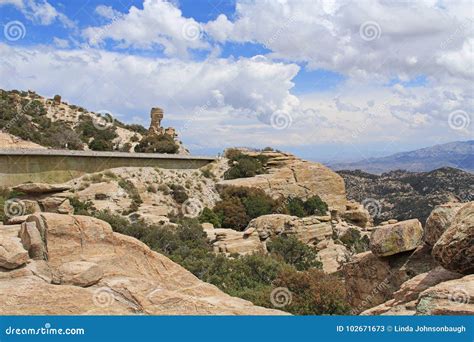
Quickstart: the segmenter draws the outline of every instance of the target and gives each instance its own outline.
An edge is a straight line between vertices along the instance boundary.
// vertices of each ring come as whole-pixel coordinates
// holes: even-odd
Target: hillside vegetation
[[[148,136],[146,127],[135,124],[128,125],[121,122],[107,113],[102,114],[91,112],[81,107],[61,102],[58,94],[54,99],[45,99],[35,93],[15,90],[9,91],[0,90],[0,129],[4,132],[45,147],[57,149],[108,151],[159,153],[178,153],[180,146],[173,138],[166,135],[156,136]]]

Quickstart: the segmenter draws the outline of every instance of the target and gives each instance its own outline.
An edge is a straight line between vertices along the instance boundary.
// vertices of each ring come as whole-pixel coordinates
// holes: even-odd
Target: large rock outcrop
[[[433,255],[440,264],[447,269],[465,274],[470,274],[474,272],[474,201],[466,204],[460,209],[456,213],[449,228],[444,232],[433,247]]]
[[[230,229],[215,228],[210,224],[203,224],[204,231],[207,233],[208,239],[212,245],[215,252],[222,253],[229,255],[234,253],[242,255],[257,253],[268,253],[267,243],[279,235],[294,236],[300,241],[315,249],[322,264],[323,270],[327,273],[332,273],[337,271],[343,263],[349,259],[350,253],[346,246],[340,244],[336,244],[332,238],[333,234],[333,228],[330,216],[315,216],[300,218],[293,216],[280,214],[262,215],[252,220],[246,229],[242,232]]]
[[[431,242],[441,233],[440,237],[433,247],[426,243],[417,247],[414,252],[399,252],[391,255],[381,253],[377,256],[372,252],[356,255],[349,264],[344,265],[343,270],[350,302],[355,308],[353,312],[371,315],[386,314],[396,315],[427,314],[474,314],[474,306],[471,299],[474,291],[474,283],[471,275],[463,277],[462,273],[469,274],[473,271],[474,231],[474,203],[470,202],[459,208],[457,204],[446,204],[435,209],[428,220],[429,232],[423,236]],[[421,236],[418,229],[383,231],[381,227],[374,230],[371,239],[375,235],[377,245],[394,245],[393,241],[419,241]],[[412,236],[405,239],[403,235],[410,232]],[[393,250],[402,250],[405,248],[394,248]],[[380,231],[384,234],[376,235]]]
[[[247,301],[227,295],[214,286],[201,281],[183,268],[162,255],[150,250],[146,245],[136,239],[113,232],[108,223],[91,217],[42,213],[29,216],[24,224],[33,223],[41,234],[47,253],[46,260],[28,260],[26,266],[20,266],[29,258],[18,239],[17,247],[22,250],[20,261],[10,264],[11,268],[0,270],[0,315],[54,314],[64,315],[79,314],[175,314],[179,315],[234,314],[284,314],[280,311],[258,307]],[[14,241],[20,230],[19,226],[7,229],[0,228],[1,239]]]
[[[428,272],[420,274],[408,280],[401,285],[399,290],[393,294],[393,299],[363,312],[362,315],[396,315],[400,314],[409,315],[417,314],[417,303],[420,293],[434,286],[444,282],[462,277],[461,274],[449,271],[441,267],[436,267],[436,268]]]
[[[423,239],[429,246],[434,246],[443,233],[446,231],[451,224],[456,214],[459,210],[464,204],[462,203],[447,203],[438,206],[432,211],[426,222],[424,229],[424,234]]]
[[[14,269],[19,267],[23,265],[27,262],[28,258],[28,253],[23,247],[19,239],[18,238],[1,236],[0,234],[0,267],[7,269]]]
[[[262,189],[270,195],[274,197],[278,197],[282,196],[286,198],[293,196],[306,198],[317,195],[332,208],[345,212],[346,198],[344,182],[341,176],[319,163],[312,162],[301,160],[290,154],[275,152],[261,152],[264,156],[268,157],[267,168],[267,173],[248,178],[242,178],[231,180],[226,180],[219,183],[219,187],[233,186],[254,187]],[[252,155],[256,153],[246,152],[246,154]]]
[[[357,314],[365,310],[373,307],[392,299],[393,293],[398,290],[403,283],[416,275],[427,272],[436,267],[437,265],[430,253],[430,248],[427,246],[420,246],[414,251],[405,252],[386,257],[378,257],[370,251],[354,255],[349,262],[343,265],[342,271],[345,281],[349,304],[353,307],[353,313]]]
[[[474,315],[474,275],[469,275],[458,279],[449,280],[427,289],[420,294],[416,306],[416,313],[420,315]]]

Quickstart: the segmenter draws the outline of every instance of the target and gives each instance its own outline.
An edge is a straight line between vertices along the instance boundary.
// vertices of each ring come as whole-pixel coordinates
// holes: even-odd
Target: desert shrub
[[[203,168],[202,170],[201,168],[202,175],[206,178],[213,178],[215,177],[211,170],[208,168]]]
[[[118,183],[119,186],[125,190],[131,199],[132,201],[128,210],[122,213],[125,214],[123,215],[129,214],[138,210],[139,207],[143,202],[137,188],[135,186],[130,180],[126,180],[121,178]]]
[[[226,228],[230,228],[241,231],[245,229],[250,221],[250,217],[247,215],[245,207],[239,198],[233,197],[217,202],[213,210],[216,214],[222,227]]]
[[[124,128],[125,128],[138,133],[142,135],[145,135],[148,131],[144,126],[137,124],[129,124],[124,126]],[[138,138],[136,135],[134,136]],[[138,141],[138,140],[139,139],[135,140]],[[134,141],[133,139],[132,141]]]
[[[74,214],[77,215],[90,215],[94,208],[93,207],[92,203],[89,201],[84,202],[79,200],[77,197],[73,197],[69,199],[71,205],[74,209]]]
[[[304,209],[307,215],[325,215],[328,209],[328,205],[318,196],[316,195],[307,199],[304,203]]]
[[[313,269],[303,272],[288,269],[282,271],[272,284],[277,287],[285,287],[291,292],[292,298],[291,302],[283,309],[297,315],[343,315],[349,313],[350,308],[346,300],[346,294],[344,285],[340,279],[336,276],[327,274],[317,269]]]
[[[289,198],[287,201],[287,208],[289,213],[294,216],[303,217],[314,215],[325,215],[328,209],[328,207],[326,203],[320,199],[318,195],[311,197],[305,201],[300,198],[296,197]]]
[[[10,197],[10,192],[8,188],[4,187],[0,187],[0,222],[4,222],[7,218],[6,214],[5,213],[5,203]]]
[[[132,145],[131,144],[127,142],[128,143],[123,144],[119,149],[120,152],[130,152],[130,150],[132,147]]]
[[[156,191],[158,191],[156,186],[152,184],[151,184],[147,186],[147,192],[156,193],[158,192]]]
[[[91,117],[87,115],[80,115],[80,119],[81,121],[76,130],[80,135],[83,142],[88,143],[88,147],[92,150],[99,151],[110,151],[114,150],[115,146],[113,140],[118,137],[116,131],[116,127],[112,125],[103,129],[97,129],[94,125],[93,121]]]
[[[166,134],[162,134],[158,135],[151,134],[143,137],[141,141],[135,147],[135,152],[152,153],[162,153],[173,154],[178,153],[179,147],[176,143],[172,137]]]
[[[275,213],[287,213],[286,207],[282,198],[275,200],[265,193],[262,189],[242,187],[226,187],[221,192],[221,201],[217,202],[213,210],[218,217],[223,228],[230,228],[243,231],[251,220],[260,216]]]
[[[361,253],[369,250],[369,238],[365,235],[362,237],[359,230],[351,227],[340,237],[340,241],[347,247],[356,253]]]
[[[221,223],[217,214],[213,213],[215,212],[210,209],[211,208],[205,207],[199,217],[199,222],[202,223],[210,223],[214,225],[214,227],[220,227],[221,225]]]
[[[296,198],[289,198],[287,202],[287,207],[290,214],[291,215],[301,217],[305,217],[306,213],[304,207],[304,201],[300,198],[294,197]]]
[[[224,177],[226,179],[231,179],[252,177],[259,174],[263,174],[265,171],[265,166],[268,159],[263,155],[255,157],[244,154],[237,150],[231,149],[226,152],[226,156],[229,160],[229,164],[231,167],[225,172]]]
[[[283,259],[288,264],[293,265],[296,269],[301,271],[311,268],[322,268],[322,263],[318,259],[316,251],[293,236],[279,236],[279,237],[272,239],[267,245],[269,252]]]
[[[186,190],[183,186],[176,184],[171,184],[170,187],[172,196],[175,201],[180,204],[184,203],[189,197],[186,192]]]

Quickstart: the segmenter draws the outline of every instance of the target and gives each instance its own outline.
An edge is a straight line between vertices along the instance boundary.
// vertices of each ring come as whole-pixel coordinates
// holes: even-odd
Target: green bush
[[[156,134],[151,134],[143,137],[141,141],[135,147],[135,152],[150,153],[162,153],[173,154],[178,153],[179,147],[176,143],[172,137],[166,134],[154,135]]]
[[[214,225],[214,227],[221,227],[221,223],[218,216],[209,208],[207,207],[205,207],[199,217],[199,222],[202,223],[210,223]]]
[[[347,247],[351,250],[356,253],[361,253],[369,250],[369,238],[365,234],[362,238],[360,231],[355,228],[350,228],[340,237],[340,241]]]
[[[308,216],[313,215],[325,215],[328,209],[328,205],[318,196],[317,195],[307,199],[304,203],[304,209],[306,213]]]
[[[130,180],[126,180],[121,178],[118,182],[118,185],[125,190],[131,199],[132,201],[128,210],[123,213],[125,215],[132,213],[137,211],[139,207],[143,202],[137,188],[135,186]]]
[[[203,168],[202,170],[201,168],[202,175],[206,178],[213,178],[215,177],[211,170],[208,168]]]
[[[224,175],[224,179],[231,179],[252,177],[256,175],[265,173],[265,166],[267,161],[266,157],[262,155],[257,157],[248,156],[235,149],[231,149],[226,152],[226,156],[229,160],[229,164],[231,167],[226,171]]]
[[[297,270],[302,271],[311,268],[322,268],[322,263],[318,259],[316,251],[293,236],[279,236],[279,237],[272,239],[267,245],[269,252],[283,259],[286,263],[294,266]]]
[[[311,197],[305,201],[300,198],[295,197],[287,199],[287,205],[288,211],[291,215],[301,217],[316,215],[325,215],[328,209],[328,207],[326,203],[320,199],[318,195]]]
[[[181,204],[185,202],[189,197],[186,192],[186,190],[183,186],[175,184],[170,185],[171,193],[173,198],[177,203]]]
[[[90,215],[93,210],[94,209],[92,204],[90,201],[84,202],[80,201],[77,197],[73,197],[69,199],[71,205],[74,209],[74,214],[77,215]]]
[[[287,207],[290,215],[301,217],[305,217],[306,213],[304,207],[304,202],[302,199],[298,198],[289,198],[287,202]]]

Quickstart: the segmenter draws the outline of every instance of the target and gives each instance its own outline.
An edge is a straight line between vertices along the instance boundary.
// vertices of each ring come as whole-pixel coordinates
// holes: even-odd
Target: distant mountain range
[[[402,170],[418,172],[426,172],[445,167],[451,167],[471,172],[474,172],[474,140],[464,141],[447,143],[407,152],[398,153],[384,157],[366,159],[357,162],[341,163],[336,163],[328,165],[335,170],[360,170],[375,174],[379,174],[394,170]]]
[[[448,202],[468,202],[473,200],[474,190],[474,174],[450,167],[446,167],[427,172],[393,171],[379,175],[370,174],[362,171],[337,171],[344,179],[348,198],[363,203],[371,213],[376,224],[380,222],[393,218],[400,220],[405,220],[413,218],[417,218],[424,224],[427,218],[436,205]]]

